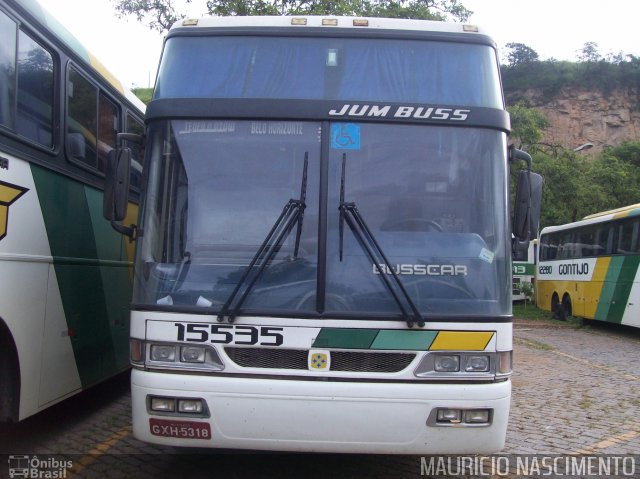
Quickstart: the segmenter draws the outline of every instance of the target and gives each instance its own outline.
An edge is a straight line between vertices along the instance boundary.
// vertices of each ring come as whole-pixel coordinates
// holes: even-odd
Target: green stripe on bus
[[[331,328],[323,328],[315,340],[312,346],[314,348],[333,348],[356,349],[369,349],[380,330],[368,329],[353,329]]]
[[[316,348],[370,349],[384,350],[428,350],[438,333],[438,331],[424,331],[361,329],[323,328],[311,347]]]
[[[512,266],[513,274],[516,275],[531,275],[531,276],[535,275],[535,265],[532,263],[513,262]]]
[[[607,317],[607,321],[617,323],[621,323],[623,318],[626,307],[629,302],[631,291],[640,260],[640,256],[637,255],[623,256],[619,273],[613,294]]]
[[[606,321],[608,316],[615,289],[621,269],[622,261],[622,257],[612,257],[606,274],[604,280],[604,282],[596,310],[595,317],[596,320]]]
[[[78,370],[83,387],[93,384],[126,367],[127,357],[127,321],[126,309],[130,300],[131,282],[129,278],[129,268],[115,267],[100,264],[100,260],[111,261],[122,260],[122,237],[101,225],[97,227],[96,219],[102,209],[97,200],[101,193],[71,179],[35,165],[31,165],[32,172],[43,216],[65,315]],[[106,244],[114,242],[115,246]]]
[[[128,366],[129,362],[129,308],[132,292],[131,273],[133,266],[130,262],[127,269],[119,267],[124,262],[128,262],[124,244],[128,239],[114,230],[111,225],[103,216],[103,193],[93,188],[85,187],[85,192],[91,218],[98,258],[119,261],[118,268],[108,264],[102,264],[99,269],[102,281],[110,328],[111,342],[114,350],[113,363],[106,365],[105,374],[114,373]]]
[[[371,349],[398,350],[428,350],[436,336],[438,331],[419,331],[397,330],[381,330],[371,345]]]

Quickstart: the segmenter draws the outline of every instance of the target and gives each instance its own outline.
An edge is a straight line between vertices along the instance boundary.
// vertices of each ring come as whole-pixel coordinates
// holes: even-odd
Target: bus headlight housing
[[[455,372],[459,371],[460,367],[460,355],[436,355],[434,358],[434,370],[438,372]]]
[[[425,354],[415,370],[414,375],[419,378],[431,379],[462,380],[468,380],[473,379],[480,380],[503,379],[511,375],[511,361],[512,351],[496,352],[461,351],[457,352],[449,351],[445,352],[433,351]]]
[[[202,371],[220,371],[224,369],[224,364],[214,347],[210,346],[203,346],[187,345],[176,343],[167,343],[156,341],[144,341],[137,339],[131,339],[131,362],[133,366],[144,367],[150,369],[172,369]]]
[[[184,346],[180,348],[181,361],[187,363],[205,363],[206,350],[204,347],[188,346]]]
[[[427,426],[436,427],[440,426],[459,427],[482,427],[491,426],[493,419],[493,409],[489,408],[475,408],[471,409],[463,408],[455,408],[439,407],[432,410],[427,420]]]
[[[176,357],[176,346],[172,345],[153,344],[150,348],[150,360],[158,362],[174,362]]]
[[[488,372],[490,368],[490,359],[489,355],[474,355],[469,357],[468,355],[465,367],[465,372]]]

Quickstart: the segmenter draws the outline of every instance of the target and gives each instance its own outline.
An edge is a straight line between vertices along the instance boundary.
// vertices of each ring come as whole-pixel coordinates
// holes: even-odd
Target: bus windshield
[[[306,158],[308,163],[304,220],[299,236],[293,229],[242,305],[242,314],[316,317],[321,314],[349,318],[399,315],[398,305],[379,276],[397,274],[422,316],[454,316],[505,315],[510,312],[508,244],[507,240],[505,180],[506,134],[488,129],[380,123],[365,123],[181,119],[153,121],[149,131],[148,177],[137,258],[135,304],[152,307],[163,306],[211,314],[220,311],[289,200],[299,198]],[[340,202],[342,178],[344,200],[355,204],[390,262],[374,264],[348,226],[340,235]]]
[[[473,107],[503,108],[495,50],[488,45],[450,42],[361,38],[261,37],[231,35],[214,37],[170,37],[166,43],[153,99],[182,98],[236,98],[334,100],[365,100],[383,102],[435,103]]]

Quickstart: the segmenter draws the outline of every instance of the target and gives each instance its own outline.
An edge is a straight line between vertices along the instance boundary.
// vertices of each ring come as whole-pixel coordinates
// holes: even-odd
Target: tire
[[[560,308],[560,302],[558,297],[557,294],[553,294],[551,302],[551,311],[553,315],[554,318],[557,319],[562,320],[560,316],[561,313]]]
[[[18,418],[19,400],[20,382],[17,355],[14,344],[8,334],[4,334],[1,321],[0,323],[0,385],[2,385],[2,394],[0,394],[0,423],[5,422],[17,422]]]
[[[572,308],[571,301],[569,296],[565,296],[562,301],[561,305],[560,306],[560,320],[565,321],[572,315]]]

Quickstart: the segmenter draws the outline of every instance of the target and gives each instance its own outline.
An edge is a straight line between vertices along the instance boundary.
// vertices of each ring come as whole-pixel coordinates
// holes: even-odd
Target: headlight
[[[150,401],[150,410],[158,412],[175,412],[175,399],[171,398],[159,397],[152,397]]]
[[[224,365],[217,352],[213,346],[198,346],[169,343],[151,342],[146,343],[140,340],[136,340],[135,349],[132,341],[132,365],[139,367],[143,366],[150,369],[173,369],[192,370],[219,371],[224,369]],[[134,361],[134,352],[138,353],[140,349],[142,358],[138,361]]]
[[[176,347],[173,345],[151,345],[150,359],[153,361],[170,362],[175,362],[176,352]]]
[[[435,357],[434,366],[435,371],[440,372],[455,372],[459,371],[460,367],[460,356],[456,355],[439,355]]]
[[[511,373],[511,351],[497,352],[486,352],[464,351],[448,352],[432,351],[426,353],[414,371],[414,375],[418,378],[452,380],[468,380],[473,379],[480,380],[503,379]]]
[[[490,357],[487,355],[478,355],[476,356],[469,356],[466,360],[465,371],[470,372],[488,372],[490,367]]]
[[[188,363],[204,363],[206,350],[204,347],[187,346],[181,348],[181,361]]]

